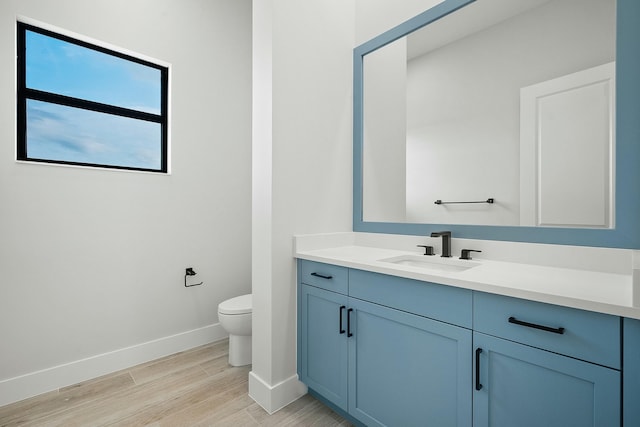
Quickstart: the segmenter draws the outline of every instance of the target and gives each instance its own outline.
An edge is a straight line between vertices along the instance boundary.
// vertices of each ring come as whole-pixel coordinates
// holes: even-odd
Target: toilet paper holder
[[[187,267],[185,270],[184,286],[187,287],[191,287],[198,286],[203,284],[203,282],[187,285],[187,277],[190,276],[194,276],[197,274],[193,269],[192,267]]]

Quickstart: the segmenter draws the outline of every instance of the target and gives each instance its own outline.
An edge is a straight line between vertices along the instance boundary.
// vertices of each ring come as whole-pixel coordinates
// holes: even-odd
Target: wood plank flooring
[[[73,426],[151,426],[155,427],[194,426],[349,426],[352,425],[308,394],[272,415],[268,414],[248,396],[248,374],[251,367],[231,367],[228,363],[228,341],[224,340],[166,357],[98,378],[54,391],[0,408],[0,426]]]

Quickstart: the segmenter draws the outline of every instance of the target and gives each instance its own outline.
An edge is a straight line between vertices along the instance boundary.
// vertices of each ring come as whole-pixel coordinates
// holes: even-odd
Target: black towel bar
[[[493,204],[494,202],[494,198],[488,198],[487,200],[479,201],[452,201],[446,202],[439,199],[434,202],[434,203],[438,205],[447,204],[471,204],[484,203]]]

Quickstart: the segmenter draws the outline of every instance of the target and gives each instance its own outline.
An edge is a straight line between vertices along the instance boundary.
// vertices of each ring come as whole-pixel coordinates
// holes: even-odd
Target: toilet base
[[[244,366],[252,363],[252,348],[251,335],[246,336],[230,335],[229,338],[229,364],[232,366]]]

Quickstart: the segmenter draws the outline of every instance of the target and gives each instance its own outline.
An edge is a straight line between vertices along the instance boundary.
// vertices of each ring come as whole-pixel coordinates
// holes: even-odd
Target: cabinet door
[[[473,338],[476,357],[474,365],[474,427],[502,427],[507,426],[530,427],[586,427],[590,426],[607,427],[620,426],[620,372],[615,370],[480,333],[474,333]]]
[[[349,340],[349,413],[369,426],[402,426],[467,427],[471,425],[472,334],[470,330],[419,316],[350,298],[352,336]]]
[[[347,297],[343,295],[306,285],[301,285],[299,303],[299,334],[300,380],[332,403],[346,410],[347,406],[347,353],[346,314]],[[343,323],[339,322],[342,316]]]

